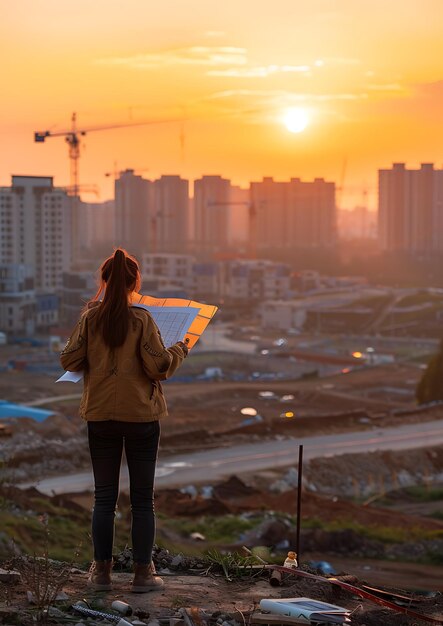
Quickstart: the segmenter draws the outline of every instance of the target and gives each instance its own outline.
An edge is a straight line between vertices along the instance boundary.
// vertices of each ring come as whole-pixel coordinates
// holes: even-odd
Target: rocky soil
[[[110,592],[92,593],[86,586],[87,572],[80,568],[52,561],[42,563],[60,584],[57,600],[45,603],[36,602],[38,591],[46,588],[45,580],[34,581],[28,573],[35,570],[35,563],[27,557],[17,558],[10,562],[1,564],[7,569],[13,568],[22,575],[10,584],[0,582],[0,623],[25,626],[33,624],[39,612],[51,624],[111,624],[111,620],[85,618],[72,608],[77,602],[108,614],[119,615],[111,606],[115,599],[128,604],[130,614],[123,619],[134,626],[184,625],[201,626],[240,626],[250,623],[252,614],[257,614],[259,601],[264,598],[307,597],[339,605],[350,612],[352,625],[365,626],[419,626],[425,622],[352,595],[329,584],[291,576],[283,577],[282,587],[274,587],[269,585],[269,571],[251,570],[229,582],[219,566],[209,567],[207,562],[198,572],[195,567],[199,565],[193,560],[158,549],[153,553],[157,568],[166,583],[160,591],[134,595],[129,592],[131,577],[127,567],[130,563],[130,553],[116,556],[116,570],[113,574],[114,589]],[[443,598],[439,593],[426,596],[410,596],[410,608],[435,621],[443,620]],[[365,582],[345,575],[343,579],[361,587]],[[389,587],[390,592],[406,593]]]

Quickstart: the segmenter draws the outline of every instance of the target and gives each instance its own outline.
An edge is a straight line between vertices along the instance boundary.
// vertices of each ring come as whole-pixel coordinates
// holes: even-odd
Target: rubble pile
[[[89,462],[89,453],[83,428],[76,422],[71,422],[61,415],[54,415],[49,417],[43,422],[39,423],[29,418],[11,419],[8,425],[12,435],[7,438],[0,438],[0,460],[6,464],[2,470],[3,479],[15,484],[50,475],[65,474],[76,471],[80,467],[86,466]]]
[[[443,446],[409,449],[402,451],[379,451],[368,454],[346,454],[340,455],[339,459],[323,458],[312,459],[306,466],[304,473],[305,484],[308,489],[327,494],[340,495],[346,497],[365,497],[413,485],[431,483],[437,484],[443,482]],[[289,473],[284,477],[280,490],[290,489],[294,484],[294,476]]]
[[[163,574],[173,572],[186,572],[198,570],[204,571],[210,566],[210,562],[203,555],[198,557],[187,556],[183,554],[173,554],[167,549],[155,545],[153,551],[153,560],[156,565],[157,570],[159,574]],[[126,546],[121,552],[114,556],[114,571],[132,572],[133,564],[132,549]]]

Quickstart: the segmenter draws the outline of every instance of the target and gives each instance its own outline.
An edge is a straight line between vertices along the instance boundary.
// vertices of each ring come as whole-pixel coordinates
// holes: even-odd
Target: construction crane
[[[77,116],[75,112],[71,115],[71,128],[67,130],[54,132],[49,130],[45,131],[38,131],[34,133],[34,141],[38,143],[44,143],[48,137],[64,137],[69,147],[70,171],[70,185],[66,190],[71,197],[72,219],[71,229],[72,245],[72,258],[75,262],[79,257],[79,243],[78,232],[79,228],[77,210],[80,190],[79,179],[80,138],[91,132],[114,129],[174,122],[183,121],[179,119],[149,120],[138,122],[100,126],[80,129],[77,126]]]
[[[80,147],[80,138],[91,132],[138,126],[159,124],[164,123],[181,122],[181,119],[152,120],[137,122],[109,125],[79,129],[77,127],[77,117],[75,111],[71,118],[71,128],[68,130],[54,132],[50,131],[39,131],[34,133],[34,141],[38,143],[44,143],[48,137],[64,137],[69,147],[70,171],[70,195],[78,196],[79,188],[79,169]]]
[[[83,192],[87,194],[94,194],[97,198],[100,197],[100,192],[98,186],[94,184],[78,185],[77,190],[79,192]],[[66,186],[61,188],[66,192],[68,196],[74,196],[75,188],[70,186]]]
[[[147,172],[150,171],[150,168],[128,168],[124,170],[118,170],[116,164],[114,164],[114,168],[113,171],[108,172],[104,173],[105,177],[111,177],[115,180],[120,177],[123,173],[127,172],[131,172],[137,175],[143,172]]]
[[[356,195],[356,193],[361,194],[362,206],[367,206],[368,193],[375,192],[377,188],[372,186],[368,186],[365,182],[362,186],[353,185],[349,185],[345,184],[345,180],[347,169],[347,157],[345,157],[342,162],[342,166],[339,185],[336,185],[336,208],[341,210],[342,206],[343,192],[345,191],[354,195]]]

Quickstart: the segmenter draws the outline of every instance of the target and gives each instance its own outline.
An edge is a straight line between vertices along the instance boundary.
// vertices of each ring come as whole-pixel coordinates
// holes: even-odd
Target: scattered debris
[[[114,611],[117,611],[123,615],[132,615],[133,611],[132,610],[132,606],[126,602],[122,602],[122,600],[114,600],[114,601],[111,605],[111,609],[114,609]]]
[[[21,576],[19,572],[14,570],[6,570],[2,568],[0,568],[0,582],[10,584],[14,584],[19,582],[21,578]]]
[[[346,608],[305,597],[297,598],[262,599],[259,606],[263,610],[280,616],[281,615],[298,619],[299,623],[306,624],[307,621],[312,624],[317,622],[335,624],[345,624],[349,623],[350,612]]]
[[[4,424],[0,424],[0,437],[11,437],[12,435],[12,430],[9,428]]]
[[[126,626],[131,623],[135,626],[247,626],[252,625],[289,626],[297,623],[294,618],[283,615],[264,615],[256,611],[257,600],[261,598],[307,598],[311,601],[336,605],[352,613],[352,624],[370,626],[411,626],[421,619],[441,625],[442,594],[419,595],[392,589],[367,587],[351,575],[330,578],[311,575],[305,563],[301,563],[299,569],[290,569],[273,565],[265,566],[251,553],[247,559],[237,554],[212,553],[212,563],[199,556],[200,564],[205,566],[196,577],[187,565],[196,563],[194,558],[184,554],[178,555],[157,547],[154,551],[154,559],[157,566],[162,562],[169,565],[177,557],[178,570],[171,570],[163,593],[155,598],[132,599],[129,595],[131,572],[114,571],[115,594],[103,597],[87,594],[87,599],[57,608],[52,604],[41,615],[51,623],[67,623],[84,625],[91,623]],[[36,605],[26,605],[26,586],[24,580],[14,585],[0,584],[0,591],[8,591],[10,607],[0,607],[0,622],[30,624],[39,611]],[[86,573],[79,569],[80,573],[71,573],[66,592],[69,597],[81,598],[86,584]],[[266,580],[277,572],[281,577],[281,587],[266,587]],[[131,617],[117,612],[117,604],[133,609]],[[18,605],[21,611],[20,622],[15,619]],[[128,561],[133,557],[127,548],[124,556]],[[61,563],[53,562],[51,568],[62,567]],[[196,606],[190,605],[191,598],[195,600]],[[375,601],[380,607],[370,607]],[[145,610],[149,599],[149,613]]]
[[[283,565],[285,566],[283,567],[297,568],[298,566],[297,557],[297,553],[293,551],[289,551]]]
[[[271,574],[270,581],[270,585],[274,587],[281,586],[282,582],[282,573],[276,570],[273,570]]]
[[[193,532],[190,534],[190,538],[197,541],[205,541],[206,537],[202,534],[198,532]]]
[[[170,566],[174,569],[179,569],[184,563],[184,559],[183,555],[179,554],[178,553],[171,561]]]
[[[63,602],[69,600],[69,596],[62,590],[56,595],[55,600],[55,601],[59,602]]]
[[[288,568],[281,566],[269,566],[268,564],[267,569],[274,568],[279,571],[297,576],[307,578],[313,581],[329,583],[340,588],[360,597],[387,608],[392,609],[397,612],[405,614],[416,619],[420,619],[441,626],[443,620],[441,616],[437,617],[418,612],[408,607],[404,607],[383,598],[358,586],[340,580],[336,577],[328,578],[315,575],[300,569]]]
[[[90,608],[86,608],[83,604],[84,603],[80,604],[76,604],[71,607],[75,611],[87,617],[97,617],[106,620],[119,626],[131,626],[130,622],[127,621],[119,616],[113,614],[95,610]]]

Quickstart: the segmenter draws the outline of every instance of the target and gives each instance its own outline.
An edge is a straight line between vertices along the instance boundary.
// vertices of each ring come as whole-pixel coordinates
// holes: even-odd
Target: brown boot
[[[134,563],[134,577],[131,589],[132,593],[143,593],[154,590],[158,590],[164,586],[163,580],[159,577],[153,575],[156,573],[155,568],[153,563],[149,564]]]
[[[112,590],[111,572],[113,563],[111,559],[107,561],[93,561],[90,570],[87,586],[97,591],[108,591]]]

